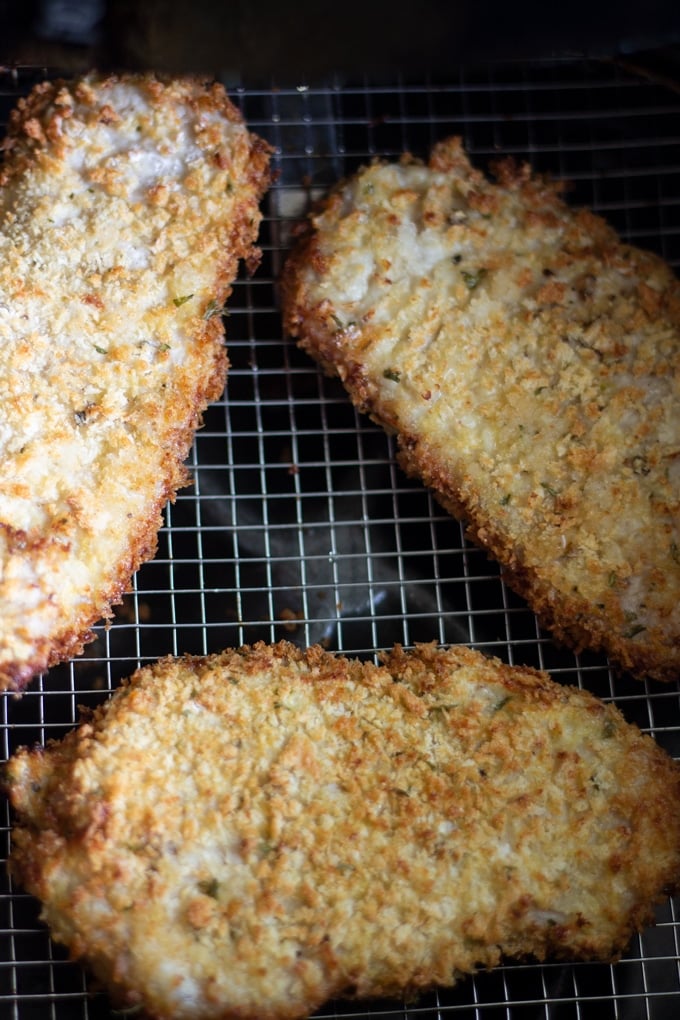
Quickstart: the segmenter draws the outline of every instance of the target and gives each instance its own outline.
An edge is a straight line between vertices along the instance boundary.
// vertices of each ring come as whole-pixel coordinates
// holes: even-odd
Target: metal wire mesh
[[[39,677],[20,700],[4,695],[0,708],[0,754],[4,759],[18,746],[61,736],[76,723],[80,706],[93,707],[139,665],[165,653],[204,653],[258,639],[314,643],[366,658],[395,641],[462,641],[511,661],[546,668],[560,681],[583,686],[617,703],[626,716],[680,758],[680,686],[646,684],[612,674],[603,656],[573,654],[555,646],[523,602],[502,585],[497,567],[465,540],[461,528],[395,466],[391,438],[354,411],[340,385],[328,379],[282,335],[275,283],[288,245],[291,225],[316,194],[375,155],[395,157],[405,149],[424,156],[434,140],[459,133],[478,165],[503,152],[572,183],[571,200],[602,212],[628,240],[656,250],[676,267],[680,264],[680,94],[665,84],[605,61],[564,60],[457,68],[448,80],[343,80],[249,83],[223,75],[250,126],[276,146],[277,182],[267,198],[261,237],[263,261],[254,278],[239,277],[230,302],[227,329],[231,368],[226,395],[209,409],[190,458],[193,482],[167,510],[156,559],[142,568],[111,627],[100,627],[83,657]],[[680,1015],[680,902],[671,900],[657,910],[658,925],[635,939],[619,964],[511,964],[409,1003],[330,1003],[319,1016],[439,1019],[444,1016],[512,1020],[662,1020]],[[38,918],[38,905],[10,882],[3,872],[0,881],[0,1015],[15,1020],[95,1020],[112,1016],[107,998],[89,988],[85,976],[48,937]],[[0,118],[46,70],[21,67],[0,77]],[[9,852],[10,816],[3,803],[1,856]]]

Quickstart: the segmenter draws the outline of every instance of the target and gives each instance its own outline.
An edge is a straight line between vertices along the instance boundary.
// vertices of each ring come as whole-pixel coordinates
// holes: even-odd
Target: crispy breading
[[[329,374],[339,375],[356,405],[397,436],[402,467],[428,485],[446,509],[467,522],[469,536],[501,564],[507,582],[522,595],[558,640],[577,648],[604,650],[616,665],[639,675],[667,681],[680,675],[680,283],[660,257],[627,245],[594,213],[565,205],[558,187],[507,160],[495,165],[495,182],[473,169],[457,138],[436,145],[427,166],[407,157],[397,164],[376,162],[340,184],[307,220],[284,270],[281,289],[286,328]]]
[[[451,983],[479,967],[493,967],[507,956],[613,959],[634,933],[652,920],[652,906],[680,881],[680,767],[648,736],[590,693],[556,684],[544,673],[503,664],[468,648],[396,647],[377,665],[283,643],[259,644],[203,658],[166,659],[140,670],[81,726],[45,749],[22,749],[8,762],[6,780],[16,818],[9,866],[13,876],[40,900],[53,937],[90,966],[118,1004],[139,1005],[155,1018],[271,1020],[304,1016],[332,996],[393,996]]]
[[[160,81],[150,74],[39,84],[11,115],[0,179],[0,462],[0,688],[20,689],[34,673],[81,651],[89,630],[127,590],[133,570],[154,554],[163,505],[189,477],[182,465],[206,404],[221,394],[228,369],[221,313],[241,258],[257,263],[255,243],[261,216],[257,205],[269,182],[269,147],[248,130],[221,86],[190,78]]]

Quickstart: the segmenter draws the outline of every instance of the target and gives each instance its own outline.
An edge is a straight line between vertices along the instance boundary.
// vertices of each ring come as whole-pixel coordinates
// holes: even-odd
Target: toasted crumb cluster
[[[241,258],[257,262],[258,203],[269,182],[268,147],[248,131],[221,87],[190,78],[162,81],[148,74],[40,84],[11,116],[0,183],[0,463],[0,688],[20,689],[33,674],[81,650],[90,628],[127,589],[133,571],[154,553],[163,505],[187,479],[182,466],[204,407],[222,392],[228,368],[220,313]]]
[[[399,164],[374,163],[337,187],[309,219],[285,268],[282,289],[286,328],[329,373],[339,375],[356,405],[397,436],[404,470],[422,479],[451,513],[466,520],[471,537],[501,563],[507,579],[559,639],[577,648],[604,649],[617,665],[637,675],[668,681],[680,675],[680,284],[662,259],[623,243],[605,222],[588,210],[567,207],[557,187],[506,160],[497,164],[493,182],[472,167],[457,138],[436,145],[427,166],[406,157]]]
[[[271,1020],[304,1016],[333,995],[390,996],[456,982],[465,973],[498,964],[503,955],[613,959],[635,932],[652,919],[652,906],[680,880],[680,768],[653,740],[625,721],[616,708],[529,669],[509,667],[466,648],[395,647],[378,666],[282,643],[247,647],[204,658],[167,659],[137,672],[109,701],[62,741],[14,755],[5,776],[17,822],[12,835],[11,872],[42,904],[52,934],[105,983],[115,1001],[163,1020]]]

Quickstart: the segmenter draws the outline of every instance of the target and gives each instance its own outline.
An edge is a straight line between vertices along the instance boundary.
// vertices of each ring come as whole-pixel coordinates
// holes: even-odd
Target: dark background
[[[509,2],[474,0],[419,0],[415,3],[350,0],[334,4],[310,0],[286,2],[267,0],[98,0],[0,0],[0,58],[6,65],[37,64],[78,71],[94,66],[107,70],[152,68],[159,71],[193,71],[211,73],[224,68],[254,76],[268,74],[312,77],[334,71],[444,71],[460,60],[533,58],[574,52],[591,56],[654,55],[655,68],[672,74],[678,65],[676,46],[680,41],[680,5],[674,0],[619,0],[618,4],[578,0],[558,5],[532,0]]]

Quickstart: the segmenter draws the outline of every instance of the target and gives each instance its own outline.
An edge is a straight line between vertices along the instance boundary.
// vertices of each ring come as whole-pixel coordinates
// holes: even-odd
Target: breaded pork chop
[[[163,81],[149,75],[40,84],[12,115],[0,175],[0,511],[0,688],[20,689],[33,674],[81,650],[90,628],[127,589],[133,571],[154,553],[163,505],[188,478],[182,466],[204,407],[224,389],[227,367],[220,313],[241,258],[257,260],[258,202],[268,184],[269,147],[249,132],[221,87],[190,79]]]
[[[506,665],[465,648],[394,648],[379,666],[281,643],[240,648],[205,658],[166,659],[140,670],[80,727],[45,749],[21,749],[7,765],[7,785],[16,815],[10,871],[39,900],[54,937],[88,965],[120,1004],[136,1005],[155,1018],[271,1020],[304,1016],[333,995],[390,996],[453,983],[476,968],[497,965],[503,956],[614,959],[635,931],[651,921],[653,904],[680,880],[680,768],[653,740],[625,721],[617,709],[578,689],[559,686],[542,673]]]
[[[451,138],[435,146],[428,165],[406,158],[397,164],[375,163],[339,185],[307,222],[284,270],[282,298],[287,329],[329,374],[338,374],[356,405],[397,436],[402,467],[427,484],[448,511],[467,522],[470,537],[501,563],[506,579],[558,638],[574,647],[605,650],[616,665],[639,675],[667,681],[680,675],[680,283],[659,257],[622,243],[612,229],[589,211],[566,206],[557,187],[506,160],[496,165],[494,182],[471,167],[458,139]]]

